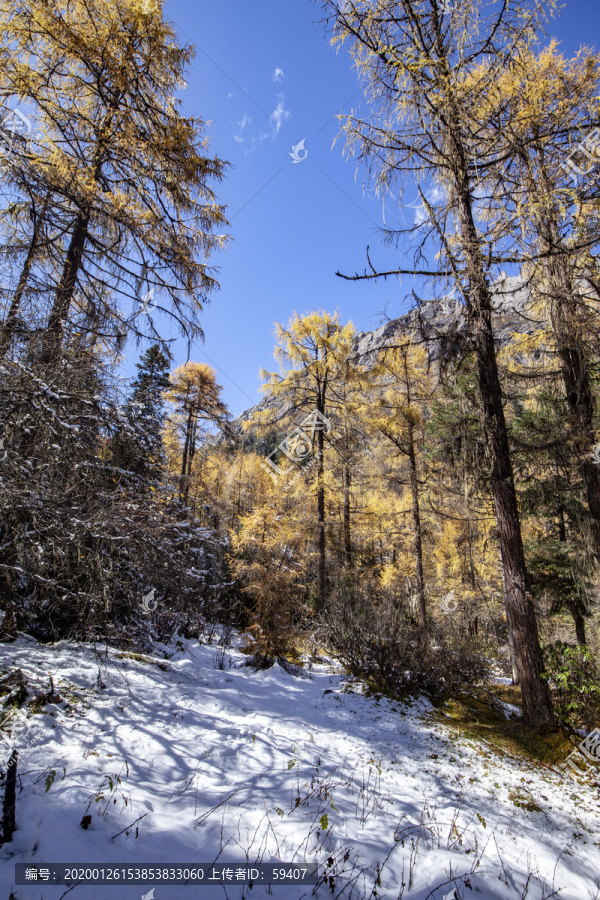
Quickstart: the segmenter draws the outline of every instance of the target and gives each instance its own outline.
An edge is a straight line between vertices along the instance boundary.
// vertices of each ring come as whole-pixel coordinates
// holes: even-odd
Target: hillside
[[[597,896],[600,855],[599,797],[595,790],[561,780],[556,770],[514,753],[515,746],[502,752],[451,717],[452,707],[437,709],[424,699],[403,703],[364,693],[364,687],[326,659],[315,660],[296,676],[277,666],[259,673],[245,666],[236,635],[231,646],[220,646],[216,634],[212,643],[181,641],[148,657],[82,644],[39,645],[28,639],[0,647],[1,668],[19,666],[30,683],[46,688],[51,675],[61,699],[28,716],[19,734],[21,776],[17,802],[17,830],[0,863],[1,895],[16,900],[56,900],[60,897],[123,900],[143,894],[142,886],[14,887],[14,864],[60,862],[139,865],[230,864],[275,859],[291,862],[319,861],[320,887],[253,887],[250,896],[372,898],[435,900],[451,897],[487,900],[591,900]],[[156,886],[156,900],[194,896],[193,888]],[[515,717],[515,708],[496,701],[496,716]],[[226,885],[227,897],[244,897],[243,886]],[[85,831],[80,824],[87,813],[91,822]],[[5,740],[2,755],[4,769],[8,752]]]

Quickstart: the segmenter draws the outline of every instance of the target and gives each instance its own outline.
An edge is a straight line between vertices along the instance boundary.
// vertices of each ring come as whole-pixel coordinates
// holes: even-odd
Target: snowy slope
[[[483,900],[547,899],[588,900],[599,897],[600,853],[599,803],[592,790],[563,781],[549,769],[497,756],[447,730],[425,700],[408,706],[364,696],[330,665],[313,666],[311,673],[295,678],[278,666],[258,673],[242,665],[246,658],[235,649],[224,654],[219,648],[186,641],[170,649],[170,659],[134,659],[110,647],[100,661],[92,646],[61,643],[48,648],[23,640],[0,647],[0,668],[20,667],[28,679],[47,689],[50,674],[64,702],[29,717],[17,744],[21,749],[22,792],[17,795],[17,833],[0,851],[0,897],[52,900],[59,897],[122,900],[143,896],[142,886],[14,886],[14,863],[72,862],[145,864],[319,860],[322,873],[336,877],[315,889],[318,897],[387,898],[409,897],[415,900],[474,897]],[[154,900],[224,895],[221,887],[156,886]],[[271,891],[282,898],[311,897],[312,887],[276,886]],[[226,889],[226,897],[263,896],[269,888],[233,886]],[[79,826],[90,801],[104,783],[104,801],[91,803],[92,824],[86,831]],[[529,811],[515,802],[532,800],[540,810]],[[5,744],[0,752],[3,769],[10,751]],[[47,793],[49,770],[56,773]]]

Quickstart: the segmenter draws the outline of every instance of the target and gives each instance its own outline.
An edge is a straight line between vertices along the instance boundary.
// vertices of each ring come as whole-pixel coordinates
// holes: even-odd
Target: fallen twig
[[[141,821],[144,817],[148,815],[148,813],[145,813],[132,822],[129,826],[127,826],[120,832],[112,837],[111,840],[113,840],[129,829],[133,827],[137,822]]]

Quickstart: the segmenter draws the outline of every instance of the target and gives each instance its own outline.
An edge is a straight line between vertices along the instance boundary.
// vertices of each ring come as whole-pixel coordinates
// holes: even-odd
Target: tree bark
[[[579,610],[574,610],[572,613],[574,620],[577,640],[579,645],[586,646],[587,644],[585,632],[585,619]]]
[[[416,460],[413,423],[408,422],[408,446],[410,466],[410,482],[412,501],[412,513],[414,532],[414,547],[417,608],[421,640],[423,644],[427,644],[427,623],[423,568],[422,535],[420,513],[418,477]]]
[[[463,478],[463,490],[464,504],[466,516],[466,539],[468,550],[468,559],[464,562],[469,567],[464,580],[469,584],[471,590],[476,591],[477,585],[474,560],[473,557],[473,535],[472,518],[469,497],[469,490],[466,466],[463,466],[462,476]]]
[[[64,323],[69,311],[75,289],[88,234],[87,230],[90,220],[90,214],[89,210],[78,214],[72,234],[59,286],[57,290],[47,326],[47,332],[41,356],[41,362],[51,364],[57,360],[62,342]]]
[[[348,569],[352,568],[353,563],[352,556],[351,530],[350,521],[350,496],[351,476],[349,463],[345,463],[343,471],[344,485],[343,523],[344,551],[345,565]]]
[[[90,223],[92,210],[90,205],[82,205],[79,210],[72,234],[62,274],[48,322],[46,339],[42,350],[41,361],[47,364],[51,364],[57,361],[62,342],[64,323],[67,317],[75,290],[85,248],[88,237],[88,228]],[[103,123],[95,149],[91,166],[92,181],[97,184],[101,174],[106,155],[110,129],[122,96],[122,92],[118,92],[112,101]],[[132,36],[128,45],[128,51],[132,47]]]
[[[512,677],[512,684],[516,686],[519,685],[519,676],[516,661],[516,657],[513,638],[512,633],[509,628],[509,653],[511,661]]]
[[[535,726],[554,722],[550,692],[547,682],[542,677],[543,663],[534,606],[527,589],[528,583],[520,525],[520,521],[493,334],[491,297],[472,208],[466,156],[462,144],[456,142],[457,170],[462,172],[462,178],[457,177],[455,185],[460,230],[466,263],[468,312],[474,334],[479,388],[483,410],[485,430],[491,457],[490,479],[498,530],[505,589],[507,624],[513,640],[516,668],[522,693],[524,721]]]
[[[566,529],[565,514],[564,506],[560,498],[559,485],[559,470],[557,461],[555,458],[555,473],[556,477],[555,481],[557,498],[556,513],[558,521],[558,525],[559,541],[562,543],[566,543],[567,539]]]
[[[12,841],[13,834],[16,829],[16,789],[17,775],[18,751],[15,747],[12,752],[8,764],[5,789],[2,826],[2,843],[7,843]]]
[[[189,491],[188,460],[190,455],[193,430],[193,410],[190,409],[186,426],[184,445],[182,456],[181,472],[180,479],[180,493],[183,504],[186,504]]]
[[[318,556],[317,612],[321,612],[325,609],[326,597],[326,545],[325,522],[325,497],[324,474],[324,432],[321,427],[317,431],[317,516],[318,538],[317,542]],[[319,391],[317,407],[318,411],[324,416],[324,400],[322,392]]]
[[[541,678],[543,663],[533,602],[527,592],[527,577],[517,501],[494,345],[489,304],[489,293],[481,288],[476,337],[479,380],[487,436],[492,458],[491,485],[500,540],[501,559],[505,576],[506,606],[508,626],[512,634],[518,678],[522,693],[524,720],[530,724],[547,724],[553,721],[550,693],[547,683]]]
[[[39,239],[43,224],[45,211],[47,207],[48,200],[46,197],[41,214],[36,215],[32,206],[35,223],[28,250],[16,290],[11,303],[7,317],[3,325],[0,340],[0,359],[4,359],[14,333],[20,310],[21,302],[30,273],[33,262],[39,246]]]
[[[188,419],[186,425],[184,445],[182,456],[181,473],[182,478],[187,474],[187,461],[191,436],[192,412],[190,411],[188,415]]]
[[[184,504],[188,504],[189,493],[191,484],[191,476],[193,461],[195,456],[196,448],[198,421],[195,415],[192,419],[191,431],[191,435],[188,448],[188,454],[187,469],[185,483],[185,493]]]

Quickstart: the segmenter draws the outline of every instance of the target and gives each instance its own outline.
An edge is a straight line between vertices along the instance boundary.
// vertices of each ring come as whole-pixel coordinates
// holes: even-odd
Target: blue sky
[[[226,251],[211,258],[220,269],[221,290],[212,294],[201,321],[207,340],[191,348],[191,359],[213,364],[230,410],[235,416],[259,400],[260,368],[273,369],[274,321],[287,322],[291,315],[322,307],[331,312],[338,308],[342,322],[352,319],[358,331],[372,330],[381,323],[384,309],[392,319],[408,309],[405,299],[416,285],[408,278],[384,282],[348,283],[335,276],[337,270],[349,273],[364,269],[366,245],[370,245],[373,261],[389,269],[400,264],[399,255],[379,245],[377,227],[383,223],[381,201],[363,191],[361,175],[343,157],[343,142],[332,145],[340,125],[334,116],[360,104],[359,85],[346,51],[335,52],[318,22],[321,7],[306,0],[230,0],[212,3],[166,0],[163,13],[178,26],[181,39],[194,44],[198,51],[182,95],[184,113],[209,120],[210,152],[232,164],[217,192],[220,203],[227,204],[232,241]],[[600,26],[599,0],[571,0],[551,25],[550,32],[560,40],[563,54],[575,53],[581,43],[594,41]],[[305,146],[296,153],[303,161],[294,163],[289,153],[302,140]],[[179,344],[177,363],[185,361],[186,348]],[[137,352],[130,347],[129,364]]]

